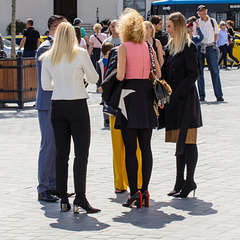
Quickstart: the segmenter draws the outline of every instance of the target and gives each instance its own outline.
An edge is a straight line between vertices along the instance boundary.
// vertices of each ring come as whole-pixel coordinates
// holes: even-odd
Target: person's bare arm
[[[19,49],[20,51],[21,49],[24,45],[26,41],[26,37],[23,37],[20,44]]]
[[[93,43],[91,42],[89,42],[89,48],[88,52],[90,56],[91,56],[91,55],[93,48]]]
[[[89,40],[87,36],[85,36],[84,39],[89,46],[90,44]]]
[[[153,51],[153,55],[155,63],[156,70],[156,74],[157,78],[161,78],[161,69],[159,63],[157,59],[156,53],[157,52]]]
[[[214,41],[216,42],[218,38],[218,34],[214,34]]]
[[[125,77],[126,63],[127,51],[125,46],[124,45],[120,45],[118,49],[118,53],[117,68],[117,78],[119,81],[123,81]]]
[[[164,61],[163,58],[163,52],[165,51],[163,51],[161,42],[157,39],[156,38],[156,43],[158,54],[158,60],[161,68],[161,66],[162,66]]]
[[[40,46],[41,42],[40,43],[40,38],[38,38],[37,44],[37,48]]]

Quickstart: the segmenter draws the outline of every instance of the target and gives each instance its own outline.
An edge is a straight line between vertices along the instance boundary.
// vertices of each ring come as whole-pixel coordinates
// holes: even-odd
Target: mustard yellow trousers
[[[125,149],[121,133],[121,130],[116,129],[114,128],[115,122],[115,117],[111,116],[110,117],[110,125],[112,141],[113,157],[113,163],[114,181],[114,185],[115,189],[123,190],[127,190],[128,182],[128,181],[125,162]],[[142,185],[142,163],[141,152],[139,147],[139,143],[137,143],[137,149],[136,154],[138,161],[138,189],[141,189]]]

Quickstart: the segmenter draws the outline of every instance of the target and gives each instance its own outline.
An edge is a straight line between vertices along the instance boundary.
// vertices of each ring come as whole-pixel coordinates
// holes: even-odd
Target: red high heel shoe
[[[149,196],[150,198],[149,192],[147,189],[142,195],[142,205],[146,207],[149,207]]]
[[[122,206],[127,207],[132,207],[134,204],[138,207],[136,208],[141,208],[142,206],[142,195],[141,191],[139,191],[137,192],[126,201],[128,202],[123,203]]]

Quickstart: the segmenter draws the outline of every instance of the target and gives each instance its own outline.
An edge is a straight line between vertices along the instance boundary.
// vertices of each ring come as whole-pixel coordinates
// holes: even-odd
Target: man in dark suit
[[[48,21],[49,35],[46,41],[41,44],[37,51],[36,58],[37,71],[38,81],[38,85],[36,106],[36,110],[38,110],[38,115],[39,123],[41,134],[41,142],[38,163],[38,180],[39,184],[37,188],[38,192],[38,200],[50,202],[55,202],[58,198],[53,195],[56,191],[55,165],[55,144],[53,128],[52,127],[50,115],[52,91],[43,91],[41,84],[41,74],[42,62],[38,59],[43,53],[50,49],[52,45],[55,32],[58,26],[61,22],[66,21],[65,17],[57,15],[52,15]]]

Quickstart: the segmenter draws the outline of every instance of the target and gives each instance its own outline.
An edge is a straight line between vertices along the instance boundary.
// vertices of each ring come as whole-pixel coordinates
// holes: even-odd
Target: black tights
[[[189,182],[194,182],[194,174],[197,162],[198,156],[197,144],[185,144],[184,152],[183,155],[180,155],[176,157],[176,178],[177,182],[181,181],[184,179],[184,175],[185,163],[187,166],[187,174],[186,181]]]
[[[138,191],[137,184],[137,179],[138,163],[136,155],[137,145],[137,139],[138,139],[142,157],[142,174],[143,182],[141,191],[144,192],[148,189],[148,185],[150,180],[152,169],[153,161],[152,157],[151,144],[152,129],[131,129],[127,128],[125,129],[121,129],[123,140],[125,147],[126,163],[126,167],[129,184],[130,190],[130,194],[131,196]]]

